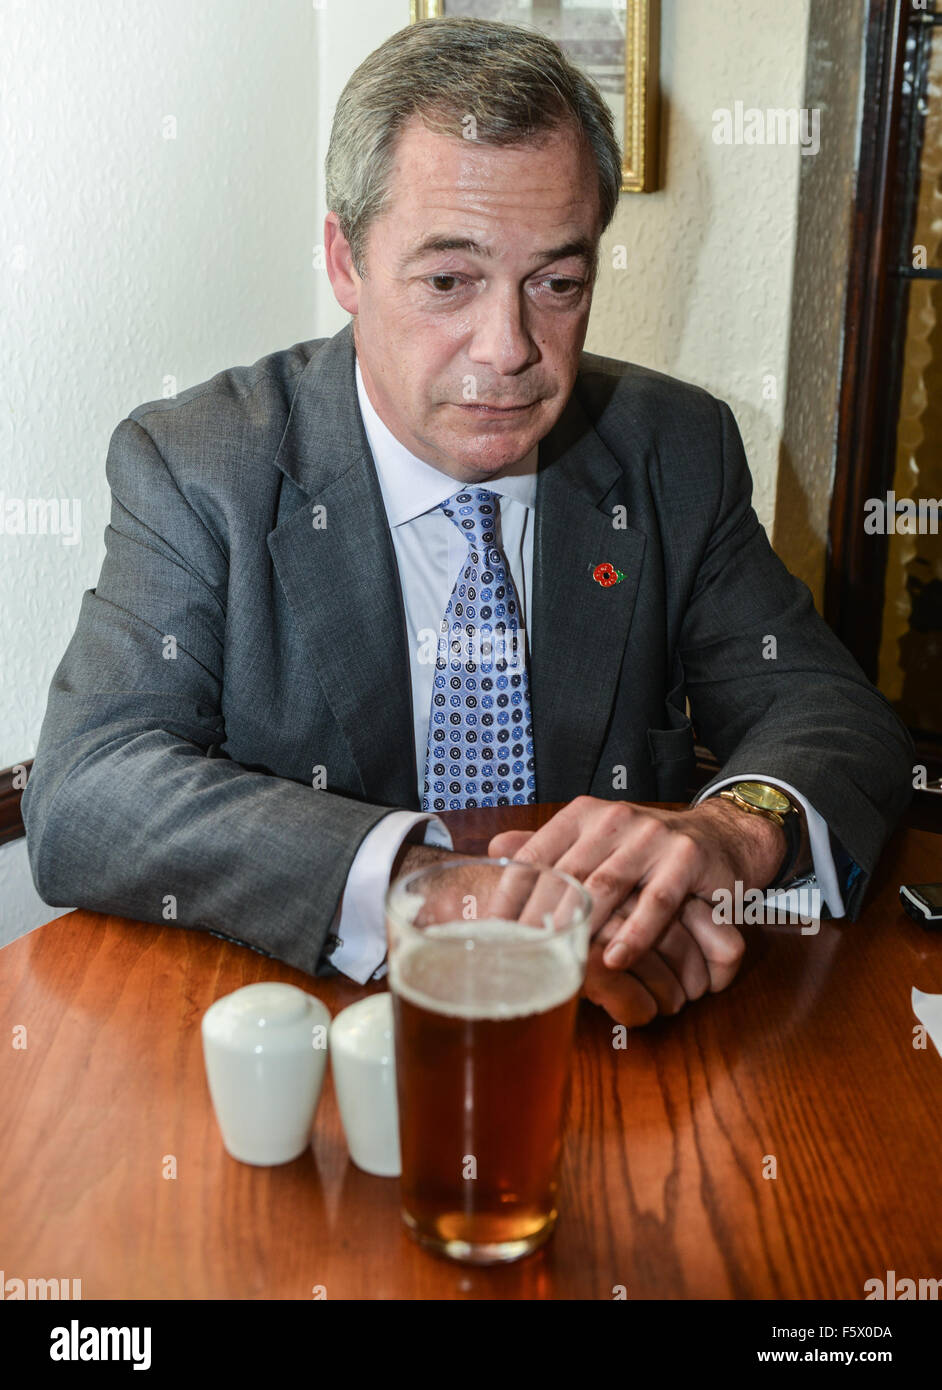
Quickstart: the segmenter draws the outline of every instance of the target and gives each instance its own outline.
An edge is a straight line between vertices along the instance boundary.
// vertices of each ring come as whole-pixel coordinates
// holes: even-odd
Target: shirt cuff
[[[806,798],[790,784],[779,778],[772,778],[760,773],[738,773],[713,784],[697,796],[692,804],[697,805],[703,800],[714,795],[727,786],[742,781],[756,781],[780,787],[804,810],[807,825],[814,872],[813,878],[801,880],[819,888],[821,899],[833,917],[844,917],[845,909],[832,850],[830,833],[827,823]],[[788,884],[768,895],[774,900],[779,892],[789,892]]]
[[[334,968],[361,984],[385,976],[386,934],[384,910],[384,896],[389,884],[393,864],[406,838],[416,825],[425,823],[424,843],[452,849],[453,844],[448,830],[439,818],[428,812],[403,811],[392,812],[380,820],[363,839],[349,869],[341,904],[330,930],[330,936],[336,939],[326,958]]]

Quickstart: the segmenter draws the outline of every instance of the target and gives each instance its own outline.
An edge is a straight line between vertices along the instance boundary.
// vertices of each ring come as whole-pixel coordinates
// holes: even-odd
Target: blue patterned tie
[[[436,664],[426,754],[423,811],[529,803],[535,800],[533,741],[524,633],[519,624],[519,604],[508,565],[497,539],[498,496],[480,487],[466,487],[439,505],[469,542],[469,554],[457,580],[443,618]]]

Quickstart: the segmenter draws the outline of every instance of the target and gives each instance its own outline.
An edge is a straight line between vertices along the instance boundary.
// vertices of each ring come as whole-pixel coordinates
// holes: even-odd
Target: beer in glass
[[[551,869],[496,858],[445,861],[398,879],[387,895],[390,985],[393,993],[402,1173],[402,1215],[418,1241],[459,1260],[482,1263],[519,1258],[549,1238],[557,1218],[557,1180],[576,1011],[585,972],[591,899],[575,879]]]

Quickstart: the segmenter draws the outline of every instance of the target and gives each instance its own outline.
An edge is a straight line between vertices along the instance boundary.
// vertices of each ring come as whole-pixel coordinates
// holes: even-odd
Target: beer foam
[[[572,998],[582,986],[582,970],[570,932],[554,934],[519,922],[484,919],[446,923],[426,928],[417,939],[403,942],[390,958],[390,986],[400,996],[416,1006],[449,1017],[495,1021],[547,1012]]]

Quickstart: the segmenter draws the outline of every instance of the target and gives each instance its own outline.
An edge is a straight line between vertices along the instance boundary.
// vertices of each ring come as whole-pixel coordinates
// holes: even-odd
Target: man
[[[364,62],[340,97],[328,153],[325,246],[331,287],[353,321],[332,339],[304,343],[132,412],[113,434],[106,468],[114,497],[106,560],[56,675],[24,806],[33,876],[44,899],[217,931],[311,971],[340,970],[362,982],[385,968],[381,896],[390,876],[450,852],[439,808],[545,801],[569,803],[537,832],[497,835],[489,850],[555,864],[585,881],[595,905],[586,993],[620,1022],[639,1024],[731,982],[743,952],[742,934],[712,911],[716,890],[764,888],[812,871],[832,914],[854,916],[885,837],[909,798],[910,742],[892,712],[815,613],[808,593],[776,559],[750,505],[750,481],[732,412],[704,391],[639,367],[583,353],[600,239],[617,205],[620,163],[610,118],[597,92],[548,39],[497,23],[440,20],[403,29]],[[694,758],[687,698],[700,734],[724,764],[701,804],[682,812],[640,809],[635,801],[682,799]]]

